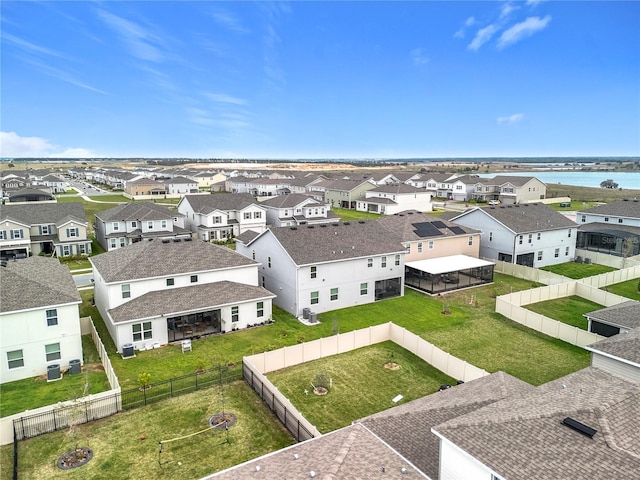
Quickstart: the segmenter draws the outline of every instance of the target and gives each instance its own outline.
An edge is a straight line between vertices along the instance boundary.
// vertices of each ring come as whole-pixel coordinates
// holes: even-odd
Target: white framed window
[[[120,247],[122,248],[126,246],[126,239],[125,237],[121,237],[120,240]]]
[[[623,223],[623,219],[621,218],[619,218],[618,221],[618,223]]]
[[[58,325],[58,320],[57,309],[48,309],[50,310],[46,310],[46,314],[47,326],[53,326]]]
[[[153,222],[154,221],[148,221],[147,223],[147,227],[149,230],[153,230],[154,227]]]
[[[213,216],[212,219],[213,223],[216,224],[222,223],[222,219],[221,216]]]
[[[271,258],[269,255],[268,260],[268,268],[271,268],[272,264],[271,266]]]
[[[361,283],[360,286],[360,295],[367,295],[368,291],[368,283]]]
[[[554,252],[554,258],[558,258],[559,257],[559,253],[560,249],[558,248],[556,248]]]
[[[166,281],[166,286],[173,286],[175,283],[175,279],[173,278],[167,278]]]
[[[586,215],[582,215],[581,218],[581,222],[586,222]]]
[[[52,231],[51,226],[47,225],[43,225],[41,226],[40,227],[40,234],[43,235],[47,235],[52,233]]]
[[[311,266],[310,269],[310,278],[313,279],[317,278],[317,266]]]
[[[387,263],[387,258],[388,257],[384,256],[382,257],[381,258],[381,267],[386,267]]]
[[[542,260],[543,256],[543,251],[538,251],[537,256],[537,260],[540,261]]]
[[[609,222],[609,217],[604,217],[604,222]]]
[[[252,259],[255,260],[256,258],[256,254],[255,250],[256,249],[252,250]]]
[[[255,219],[259,219],[262,218],[262,213],[261,211],[258,211],[254,212],[254,217]]]
[[[568,237],[570,238],[572,235],[572,229],[568,229]]]
[[[129,298],[131,297],[130,284],[122,284],[121,287],[122,298]]]
[[[264,315],[264,302],[257,302],[257,309],[256,313],[257,317],[263,317]]]
[[[136,227],[137,229],[137,221],[132,221],[131,223],[131,227],[135,229]]]
[[[394,262],[395,266],[399,266],[400,264],[400,254],[396,254],[394,260]]]
[[[162,229],[166,229],[167,227],[167,220],[161,220],[161,227]]]
[[[234,322],[238,322],[239,320],[239,307],[237,306],[232,306],[231,309],[231,321]]]
[[[153,335],[152,334],[152,322],[142,322],[144,323],[133,324],[132,327],[133,340],[134,342],[151,339]]]
[[[64,256],[68,256],[72,254],[71,247],[70,245],[63,245],[62,250],[62,255]]]
[[[77,237],[79,236],[78,232],[78,228],[71,228],[67,229],[67,236],[70,237]]]
[[[190,278],[190,282],[193,283],[197,283],[198,281],[198,275],[191,275]]]
[[[46,361],[49,362],[51,361],[60,360],[61,358],[60,343],[52,343],[54,344],[45,345]]]
[[[492,241],[493,239],[493,232],[489,232],[489,241]]]
[[[434,249],[434,242],[433,240],[429,240],[428,243],[428,249]]]
[[[570,247],[568,246],[566,246],[565,249],[565,256],[568,256],[569,254]]]
[[[111,249],[115,249],[117,246],[116,241],[117,240],[112,238],[111,240],[110,238]]]
[[[541,238],[541,234],[539,231],[537,234],[537,240],[540,240]]]
[[[339,289],[337,288],[332,288],[330,291],[330,299],[331,301],[335,301],[338,300],[339,296]]]
[[[367,267],[369,268],[373,267],[373,258],[368,258],[367,261]]]
[[[12,351],[8,351],[7,353],[8,369],[20,368],[24,366],[23,349]]]
[[[418,242],[417,245],[417,253],[422,253],[423,249],[423,244],[422,242]]]
[[[523,235],[519,235],[518,240],[519,245],[522,245],[523,243]]]
[[[85,255],[87,250],[86,249],[86,245],[84,244],[79,244],[77,247],[78,254],[81,255]]]
[[[112,226],[112,230],[115,231],[119,231],[119,222],[113,222]]]
[[[473,236],[468,236],[468,244],[469,246],[473,245]]]
[[[310,292],[310,302],[313,306],[313,304],[318,304],[319,302],[319,292],[317,291],[313,291],[315,292]]]
[[[0,233],[0,240],[6,240],[7,238],[7,234],[6,230],[1,230]]]
[[[243,217],[246,221],[247,220],[251,219],[251,212],[244,212]]]

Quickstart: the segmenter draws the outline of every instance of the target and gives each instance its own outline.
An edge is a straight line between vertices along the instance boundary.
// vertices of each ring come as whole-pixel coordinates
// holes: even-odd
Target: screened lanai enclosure
[[[405,263],[405,286],[417,289],[432,295],[486,284],[493,282],[494,268],[495,264],[489,261],[463,255],[455,255],[445,257],[409,262]]]

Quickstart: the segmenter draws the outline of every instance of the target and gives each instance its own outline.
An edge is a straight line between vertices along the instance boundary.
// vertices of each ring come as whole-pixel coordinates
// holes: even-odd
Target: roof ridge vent
[[[350,222],[344,222],[343,221],[344,225],[350,225]]]
[[[577,431],[582,434],[591,438],[597,433],[597,430],[582,423],[570,417],[565,417],[561,423]]]

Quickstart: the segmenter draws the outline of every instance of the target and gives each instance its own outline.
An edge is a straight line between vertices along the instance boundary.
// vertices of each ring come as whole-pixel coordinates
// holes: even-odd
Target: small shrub
[[[318,373],[315,378],[313,384],[314,388],[323,388],[328,389],[328,383],[324,373]]]
[[[151,379],[151,374],[149,373],[142,373],[138,375],[138,381],[141,386],[142,389],[146,389],[150,387]]]

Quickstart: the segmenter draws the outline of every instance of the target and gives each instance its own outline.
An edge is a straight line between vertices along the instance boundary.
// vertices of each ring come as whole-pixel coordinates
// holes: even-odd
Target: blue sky
[[[1,57],[0,156],[263,158],[392,158],[462,156],[638,156],[640,152],[640,2],[552,1],[483,2],[479,1],[357,1],[229,2],[195,1],[1,1]]]

